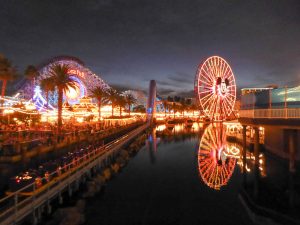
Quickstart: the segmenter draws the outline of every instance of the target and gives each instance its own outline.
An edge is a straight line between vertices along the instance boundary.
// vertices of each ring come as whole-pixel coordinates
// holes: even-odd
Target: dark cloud
[[[217,54],[227,59],[235,74],[238,86],[264,86],[271,83],[276,83],[283,85],[299,79],[300,69],[300,28],[300,0],[263,0],[259,1],[225,0],[216,1],[198,0],[163,0],[159,1],[137,0],[91,0],[87,1],[79,0],[46,0],[42,1],[38,0],[22,1],[0,0],[0,18],[1,22],[0,31],[1,52],[9,58],[22,71],[27,64],[38,64],[52,56],[61,55],[72,55],[82,59],[91,70],[98,74],[106,81],[111,84],[126,85],[147,90],[149,80],[154,79],[166,89],[171,89],[178,93],[193,89],[193,80],[197,67],[206,57]]]

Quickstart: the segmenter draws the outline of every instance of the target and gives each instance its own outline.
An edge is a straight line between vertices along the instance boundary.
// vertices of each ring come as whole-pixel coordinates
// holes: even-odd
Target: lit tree
[[[107,91],[107,97],[106,97],[108,101],[110,101],[112,105],[112,118],[114,115],[114,107],[116,106],[118,95],[117,91],[111,88]]]
[[[69,65],[65,64],[56,64],[51,67],[49,72],[50,78],[54,85],[57,89],[58,93],[58,106],[57,104],[58,110],[58,130],[59,134],[61,132],[62,120],[62,111],[63,97],[63,93],[67,91],[71,88],[76,88],[76,81],[72,80],[68,73],[69,69]]]
[[[122,107],[125,107],[126,105],[126,99],[125,97],[121,95],[117,95],[116,101],[116,105],[119,106],[120,114],[120,118],[122,115]]]
[[[164,99],[163,101],[162,99],[162,103],[164,107],[165,116],[166,118],[166,113],[168,108],[168,104],[169,104],[168,100]]]
[[[96,98],[98,103],[98,107],[99,119],[97,120],[100,120],[101,116],[101,107],[103,100],[107,97],[107,93],[101,88],[103,87],[98,86],[96,87],[92,90],[91,91],[92,94],[91,95],[92,98]]]
[[[128,94],[125,96],[126,104],[128,105],[128,109],[129,115],[130,117],[131,105],[132,105],[136,103],[136,99],[134,98],[132,94]]]

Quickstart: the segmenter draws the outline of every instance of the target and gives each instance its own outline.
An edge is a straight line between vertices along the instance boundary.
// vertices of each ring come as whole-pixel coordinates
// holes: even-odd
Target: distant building
[[[241,109],[256,109],[279,108],[289,108],[287,107],[296,108],[300,108],[300,86],[290,88],[279,88],[273,89],[273,87],[267,88],[248,88],[242,89],[241,104]]]
[[[243,95],[254,93],[265,91],[272,89],[274,88],[272,87],[265,87],[263,88],[245,88],[241,89],[242,96]]]

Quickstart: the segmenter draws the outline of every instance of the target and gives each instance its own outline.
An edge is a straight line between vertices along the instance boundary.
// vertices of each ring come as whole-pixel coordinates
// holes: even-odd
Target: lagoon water
[[[235,225],[252,224],[244,207],[239,199],[238,195],[242,180],[242,176],[237,159],[233,157],[233,161],[227,160],[224,154],[217,156],[208,151],[199,156],[199,145],[201,150],[213,145],[213,140],[209,143],[200,142],[200,138],[204,135],[212,135],[205,131],[198,124],[194,124],[192,128],[187,128],[181,124],[172,129],[165,128],[163,124],[159,126],[154,131],[150,132],[145,146],[141,148],[137,155],[131,159],[126,167],[114,178],[108,183],[104,191],[88,201],[86,212],[87,225],[100,224],[146,224],[226,224]],[[217,157],[213,168],[206,168],[205,161],[209,162],[212,157]],[[217,136],[215,141],[221,141],[223,133],[213,133]]]

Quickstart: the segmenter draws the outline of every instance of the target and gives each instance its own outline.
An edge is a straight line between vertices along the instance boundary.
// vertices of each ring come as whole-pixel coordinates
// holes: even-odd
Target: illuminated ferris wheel
[[[234,75],[230,66],[224,59],[218,56],[213,56],[206,59],[203,63],[199,65],[196,75],[195,80],[195,91],[196,95],[204,114],[212,120],[222,121],[229,117],[233,110],[236,98],[236,85]]]
[[[218,190],[223,186],[227,184],[233,172],[236,163],[236,159],[233,155],[231,146],[227,143],[226,138],[226,131],[225,127],[221,124],[210,124],[206,129],[201,139],[199,147],[198,156],[198,165],[199,173],[204,183],[211,188]]]

